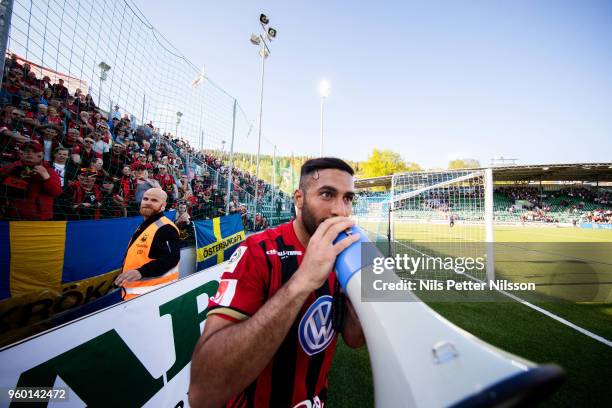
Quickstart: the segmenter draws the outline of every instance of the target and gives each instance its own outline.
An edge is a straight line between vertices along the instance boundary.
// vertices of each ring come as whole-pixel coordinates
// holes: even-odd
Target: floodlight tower
[[[262,33],[258,34],[253,33],[250,39],[251,43],[259,47],[259,53],[261,57],[261,76],[260,99],[259,125],[258,140],[256,167],[255,200],[255,211],[257,214],[257,204],[258,186],[260,163],[260,153],[262,130],[263,102],[265,64],[265,60],[271,53],[268,42],[270,42],[277,36],[277,30],[269,26],[269,19],[266,15],[262,13],[259,18],[259,21],[262,29]]]

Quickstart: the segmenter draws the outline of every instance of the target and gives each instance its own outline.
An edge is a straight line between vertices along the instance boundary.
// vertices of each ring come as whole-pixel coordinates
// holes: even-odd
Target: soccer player
[[[293,221],[251,236],[233,254],[222,276],[217,294],[210,300],[205,329],[195,348],[192,361],[189,402],[192,407],[244,406],[265,407],[322,406],[327,399],[327,378],[337,340],[336,327],[349,347],[361,347],[365,342],[360,323],[352,307],[347,301],[345,308],[332,308],[332,301],[340,289],[332,269],[337,255],[359,238],[357,233],[333,245],[338,233],[354,225],[350,218],[354,194],[353,169],[342,160],[334,158],[319,158],[306,161],[302,167],[299,189],[293,194],[298,217]],[[332,324],[332,314],[344,313],[344,324]]]
[[[450,228],[453,228],[455,224],[456,216],[455,214],[451,214],[449,217],[449,224]]]

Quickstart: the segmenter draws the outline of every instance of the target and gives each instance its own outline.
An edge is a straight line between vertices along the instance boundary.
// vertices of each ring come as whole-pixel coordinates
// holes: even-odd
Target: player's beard
[[[310,236],[314,235],[316,230],[323,220],[317,221],[316,217],[312,214],[307,203],[306,196],[304,199],[301,214],[302,222],[306,230]]]

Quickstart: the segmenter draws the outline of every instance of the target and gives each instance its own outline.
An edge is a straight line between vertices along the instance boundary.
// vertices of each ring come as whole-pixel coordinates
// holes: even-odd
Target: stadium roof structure
[[[612,163],[576,163],[574,164],[548,164],[526,165],[498,166],[491,167],[493,168],[494,181],[521,181],[525,182],[532,181],[557,181],[612,182]],[[383,176],[374,178],[358,179],[355,182],[355,188],[386,187],[390,187],[392,176]],[[481,170],[484,168],[472,169],[475,170]]]

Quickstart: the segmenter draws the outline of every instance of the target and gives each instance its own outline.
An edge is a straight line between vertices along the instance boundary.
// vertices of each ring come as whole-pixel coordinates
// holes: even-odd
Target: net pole
[[[235,131],[236,119],[236,111],[237,101],[238,100],[234,99],[233,111],[232,132],[230,147],[230,152],[228,173],[227,178],[227,191],[226,210],[226,214],[229,214],[230,203],[231,199],[232,177],[233,172],[234,150]]]
[[[395,175],[392,175],[391,184],[391,195],[389,205],[389,218],[388,237],[391,244],[395,239],[395,215],[393,209],[394,209],[395,199],[396,177]]]
[[[493,200],[493,173],[492,168],[487,168],[484,173],[485,201],[484,203],[485,207],[484,219],[485,223],[485,248],[487,259],[486,263],[487,273],[487,278],[488,282],[495,280],[494,257],[494,239],[493,216],[494,205]]]
[[[9,37],[11,22],[13,11],[13,0],[6,1],[0,1],[0,52],[2,52],[1,56],[2,60],[0,62],[0,84],[3,79],[4,69],[5,60]]]

